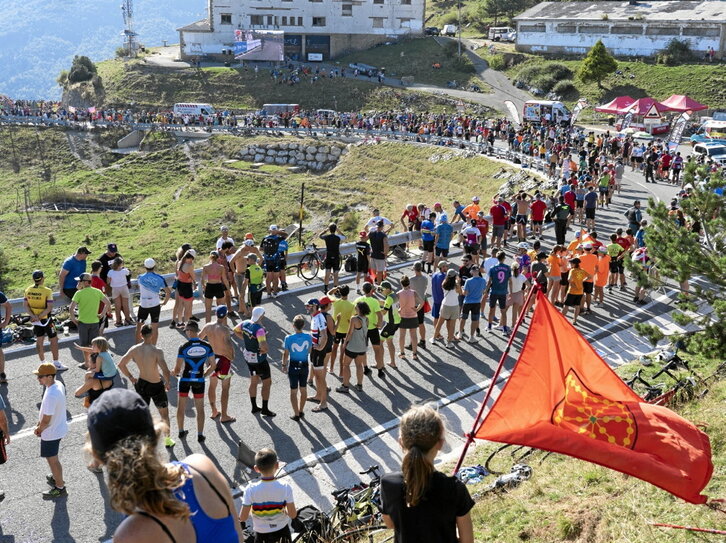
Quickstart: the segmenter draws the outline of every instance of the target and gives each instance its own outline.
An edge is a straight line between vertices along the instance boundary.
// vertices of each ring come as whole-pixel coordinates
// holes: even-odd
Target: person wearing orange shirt
[[[597,306],[602,306],[604,302],[604,288],[608,283],[610,268],[611,257],[608,253],[608,249],[604,246],[600,246],[598,249],[598,257],[596,273],[594,284],[594,301]]]
[[[587,242],[583,244],[583,254],[579,255],[580,263],[580,268],[590,275],[590,279],[585,280],[583,286],[585,299],[583,305],[584,313],[591,313],[591,307],[592,295],[594,291],[594,284],[593,280],[597,270],[598,257],[594,253],[592,243]]]
[[[478,214],[480,210],[479,202],[480,200],[478,196],[474,196],[472,199],[472,203],[465,207],[462,212],[462,215],[468,219],[469,221],[473,219],[477,219]]]
[[[565,249],[560,245],[556,245],[552,250],[550,254],[547,258],[548,274],[547,278],[549,286],[549,299],[554,304],[559,304],[560,302],[561,281],[560,260],[560,253]]]
[[[584,290],[584,281],[592,281],[592,276],[580,268],[580,259],[576,257],[568,261],[572,267],[568,274],[568,286],[567,295],[562,310],[562,315],[566,318],[569,307],[574,307],[573,325],[577,324],[577,319],[581,311],[582,301]]]

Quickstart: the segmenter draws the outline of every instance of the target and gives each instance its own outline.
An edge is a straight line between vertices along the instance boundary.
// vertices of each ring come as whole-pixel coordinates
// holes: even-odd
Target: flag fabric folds
[[[598,464],[634,476],[659,487],[691,503],[706,503],[706,496],[700,495],[713,473],[709,438],[691,423],[665,407],[649,404],[636,395],[602,359],[585,339],[539,291],[536,308],[519,359],[501,393],[472,437],[499,442],[517,444],[560,453]]]

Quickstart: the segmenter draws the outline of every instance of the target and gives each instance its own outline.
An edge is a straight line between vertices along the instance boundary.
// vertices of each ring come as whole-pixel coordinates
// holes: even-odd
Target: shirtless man
[[[173,447],[175,443],[168,434],[170,425],[167,393],[170,389],[170,372],[165,360],[163,351],[155,346],[153,342],[154,328],[148,324],[143,324],[140,329],[142,342],[132,346],[122,358],[118,365],[119,371],[133,384],[136,391],[149,406],[153,400],[166,426],[165,446],[169,448]],[[132,359],[139,369],[139,377],[135,378],[130,372],[127,366]],[[163,382],[160,376],[160,370],[163,377]]]
[[[530,208],[530,204],[532,200],[532,196],[522,191],[520,191],[516,198],[516,221],[518,242],[522,242],[526,241],[526,226],[528,222],[528,216]]]
[[[245,273],[247,266],[247,256],[255,253],[260,261],[262,256],[258,248],[255,246],[253,237],[251,233],[246,233],[244,241],[242,245],[235,253],[229,262],[234,274],[234,281],[237,287],[238,293],[238,298],[239,310],[241,314],[248,316],[247,308],[245,303],[246,297],[247,284],[245,280]]]
[[[205,324],[198,337],[202,340],[206,339],[213,349],[216,360],[216,368],[210,377],[208,397],[212,411],[210,419],[216,419],[220,414],[216,407],[216,390],[218,381],[222,381],[221,408],[221,415],[220,422],[225,423],[232,423],[237,419],[229,416],[228,411],[229,396],[232,373],[231,368],[231,363],[235,355],[234,349],[231,339],[232,330],[227,326],[227,318],[228,310],[227,306],[221,305],[216,308],[217,322]]]

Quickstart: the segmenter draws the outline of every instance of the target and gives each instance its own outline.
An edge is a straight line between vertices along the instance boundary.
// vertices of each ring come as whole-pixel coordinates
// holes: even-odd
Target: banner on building
[[[681,138],[686,125],[690,119],[689,113],[683,112],[679,117],[675,119],[672,125],[671,133],[668,138],[669,145],[674,143],[676,147],[677,146]]]
[[[280,61],[284,60],[284,31],[262,30],[235,30],[235,39],[233,50],[236,59],[245,60]]]
[[[512,118],[516,124],[521,124],[520,119],[519,113],[514,103],[510,100],[505,100],[504,103],[507,107],[509,111]]]
[[[576,122],[579,115],[584,108],[590,106],[586,99],[583,98],[578,101],[573,110],[571,117],[571,126],[574,126]]]
[[[633,112],[631,111],[625,115],[620,131],[622,132],[626,130],[628,128],[632,121],[633,117]]]

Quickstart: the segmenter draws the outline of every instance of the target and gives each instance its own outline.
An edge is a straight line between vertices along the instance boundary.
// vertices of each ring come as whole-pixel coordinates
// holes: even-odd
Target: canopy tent
[[[601,113],[617,114],[621,112],[631,106],[636,100],[629,96],[621,96],[612,100],[611,102],[595,107],[594,110]]]
[[[623,114],[632,113],[637,116],[650,117],[655,118],[660,116],[660,113],[673,110],[670,107],[652,98],[642,98],[637,100],[630,105],[619,112]]]
[[[682,112],[689,111],[699,111],[708,109],[708,106],[700,103],[689,97],[684,95],[672,95],[661,103],[674,111]]]

